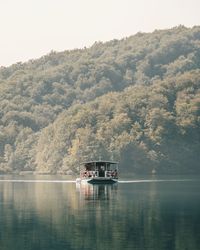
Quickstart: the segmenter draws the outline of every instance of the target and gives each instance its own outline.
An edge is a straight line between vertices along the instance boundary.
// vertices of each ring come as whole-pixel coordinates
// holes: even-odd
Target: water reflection
[[[72,250],[105,250],[112,249],[119,250],[136,249],[141,250],[145,249],[162,250],[199,250],[200,242],[200,200],[199,191],[200,185],[198,182],[148,183],[119,183],[116,185],[93,185],[77,186],[73,183],[0,183],[0,250],[14,250],[21,249],[30,250],[35,249],[40,250],[59,250],[63,249]]]
[[[76,185],[76,189],[79,194],[80,194],[80,198],[82,198],[86,200],[109,200],[110,198],[113,199],[113,197],[117,195],[117,192],[118,184],[95,184],[97,185],[89,184],[83,184],[77,183]]]

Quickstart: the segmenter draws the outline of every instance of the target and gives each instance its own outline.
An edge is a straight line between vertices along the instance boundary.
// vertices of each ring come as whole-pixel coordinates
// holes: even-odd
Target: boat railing
[[[98,171],[94,171],[84,170],[83,171],[82,170],[80,174],[82,178],[84,178],[97,177],[98,175]]]
[[[95,170],[92,171],[88,170],[84,170],[80,172],[80,177],[83,178],[99,177],[100,176],[99,172],[101,171]],[[114,178],[118,178],[118,174],[117,170],[108,170],[104,171],[104,176],[107,177]]]
[[[105,171],[105,176],[108,177],[117,178],[118,176],[118,174],[116,170],[107,170],[109,171]]]

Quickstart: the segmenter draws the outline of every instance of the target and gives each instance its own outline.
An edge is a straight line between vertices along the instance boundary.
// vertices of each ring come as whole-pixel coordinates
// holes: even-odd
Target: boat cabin
[[[90,178],[95,177],[99,178],[102,177],[103,179],[106,178],[110,178],[117,179],[118,177],[118,162],[110,161],[104,161],[100,160],[98,161],[91,161],[82,163],[83,167],[83,168],[80,173],[82,178]]]

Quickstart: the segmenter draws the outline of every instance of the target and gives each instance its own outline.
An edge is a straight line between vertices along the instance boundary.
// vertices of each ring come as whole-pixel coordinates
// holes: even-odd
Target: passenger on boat
[[[116,168],[115,170],[111,172],[111,175],[113,178],[117,178],[118,174]]]
[[[107,171],[107,177],[108,177],[112,176],[110,171]]]
[[[103,166],[102,165],[99,171],[99,177],[105,177],[105,171]]]
[[[85,170],[83,174],[83,177],[87,177],[87,171]]]

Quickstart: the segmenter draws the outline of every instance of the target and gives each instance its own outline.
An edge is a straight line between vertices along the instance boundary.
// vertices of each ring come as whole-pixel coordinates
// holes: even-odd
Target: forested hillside
[[[53,52],[37,60],[31,60],[26,63],[18,63],[8,67],[0,67],[0,173],[32,170],[45,173],[65,173],[71,170],[76,173],[80,161],[102,157],[102,158],[120,160],[121,171],[130,171],[134,173],[151,173],[153,169],[160,173],[200,173],[200,31],[200,27],[188,28],[181,26],[172,29],[157,31],[150,33],[138,33],[133,36],[119,40],[114,40],[105,43],[97,42],[90,48],[78,49],[71,51]]]

